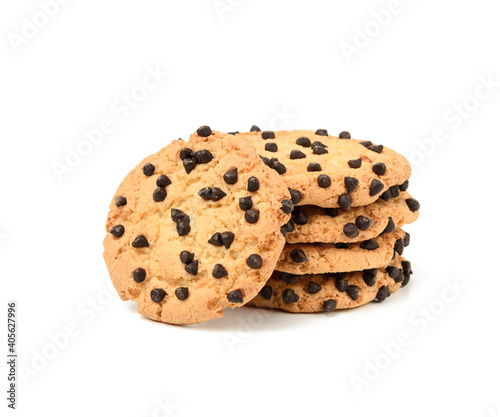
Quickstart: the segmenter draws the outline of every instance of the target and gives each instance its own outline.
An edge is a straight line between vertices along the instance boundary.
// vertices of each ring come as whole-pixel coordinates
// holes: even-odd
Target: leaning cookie
[[[398,255],[388,266],[377,269],[370,269],[357,272],[330,274],[297,276],[276,271],[266,285],[254,299],[247,304],[249,306],[265,308],[274,308],[296,313],[307,313],[325,311],[329,312],[340,309],[347,309],[362,306],[374,300],[383,301],[392,293],[409,283],[411,273],[411,263]]]
[[[380,199],[366,207],[356,207],[349,211],[344,211],[338,208],[322,208],[315,206],[296,206],[292,214],[293,230],[286,235],[287,243],[293,244],[297,243],[322,242],[329,243],[333,242],[340,243],[359,242],[374,238],[383,233],[391,233],[398,227],[412,223],[418,219],[419,203],[406,192],[401,192],[397,189],[397,196],[386,201]]]
[[[278,172],[292,192],[292,197],[296,205],[314,205],[322,207],[340,207],[347,211],[352,207],[364,206],[374,202],[392,186],[399,186],[409,179],[412,169],[405,157],[382,145],[376,145],[371,142],[352,139],[348,132],[341,132],[338,137],[328,135],[327,131],[320,129],[315,132],[306,130],[286,131],[262,131],[254,125],[249,133],[240,133],[236,135],[250,141],[268,166]]]
[[[143,160],[122,182],[111,204],[106,225],[107,235],[104,241],[104,257],[113,283],[122,299],[137,301],[139,312],[151,319],[176,324],[194,324],[221,317],[224,309],[238,307],[255,297],[272,273],[285,241],[279,228],[289,220],[293,207],[288,190],[277,173],[267,168],[248,143],[238,138],[212,131],[204,125],[187,142],[176,140],[157,153]]]
[[[385,233],[375,238],[358,243],[314,243],[286,244],[275,269],[279,271],[294,274],[318,274],[338,272],[357,271],[374,268],[378,268],[388,264],[396,254],[403,255],[404,247],[409,244],[409,234],[398,228],[391,233]]]

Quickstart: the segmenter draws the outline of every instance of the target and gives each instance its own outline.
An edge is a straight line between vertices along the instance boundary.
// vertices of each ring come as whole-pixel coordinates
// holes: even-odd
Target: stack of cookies
[[[107,219],[104,257],[113,283],[122,299],[136,301],[140,313],[154,320],[177,324],[194,324],[221,317],[224,309],[246,305],[298,312],[330,311],[362,305],[375,299],[382,301],[410,280],[411,264],[402,257],[410,237],[400,227],[417,219],[419,204],[407,192],[411,169],[405,158],[393,151],[371,142],[352,139],[348,132],[340,132],[339,137],[329,136],[326,130],[308,131],[262,131],[254,125],[249,133],[222,134],[202,125],[188,142],[176,140],[156,154],[145,159],[125,178],[114,196]]]

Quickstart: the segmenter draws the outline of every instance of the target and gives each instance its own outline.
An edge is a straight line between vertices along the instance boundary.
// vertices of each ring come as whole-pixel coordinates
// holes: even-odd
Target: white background
[[[401,416],[441,415],[491,417],[500,415],[499,351],[498,186],[500,71],[498,1],[401,0],[396,8],[387,1],[219,0],[189,1],[145,0],[69,1],[46,20],[37,0],[16,0],[0,5],[0,115],[0,231],[2,352],[6,352],[6,301],[18,301],[19,398],[17,416],[225,416],[284,415]],[[355,137],[384,144],[406,155],[415,166],[409,192],[422,203],[420,221],[408,227],[413,242],[405,252],[415,271],[409,286],[381,304],[333,314],[296,315],[243,308],[228,312],[224,318],[197,326],[177,327],[148,321],[136,313],[133,303],[122,303],[113,290],[101,255],[108,204],[121,180],[141,159],[179,137],[187,138],[202,123],[220,131],[247,130],[254,123],[265,129],[327,128],[334,134],[347,129]],[[76,149],[84,149],[84,131],[97,129],[104,118],[110,131],[62,176],[54,171]],[[156,68],[168,73],[144,96],[139,95],[144,76]],[[141,101],[127,112],[119,101],[132,90]],[[6,408],[7,369],[2,366],[2,416]],[[457,297],[445,289],[458,284]],[[398,340],[405,335],[411,341],[400,347]],[[383,348],[391,345],[392,358]]]

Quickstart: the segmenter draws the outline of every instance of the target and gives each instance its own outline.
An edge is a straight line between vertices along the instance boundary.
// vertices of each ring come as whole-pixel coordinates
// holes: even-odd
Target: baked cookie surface
[[[122,299],[136,301],[140,313],[151,319],[176,324],[194,324],[223,316],[223,309],[238,307],[255,297],[272,273],[285,242],[280,227],[289,221],[292,205],[289,192],[277,173],[267,168],[248,143],[234,136],[213,132],[205,125],[187,141],[176,140],[155,154],[146,158],[126,176],[114,196],[107,219],[104,256],[112,281]]]
[[[321,207],[343,207],[346,211],[353,207],[365,206],[374,202],[392,186],[399,186],[409,179],[411,172],[411,167],[405,158],[391,149],[366,141],[351,139],[349,132],[342,132],[339,137],[331,136],[324,130],[312,131],[306,130],[284,131],[261,131],[255,126],[252,131],[235,135],[250,141],[267,165],[279,173],[289,188],[300,194],[300,198],[296,198],[295,205],[315,205]]]
[[[287,243],[293,244],[298,243],[312,243],[316,242],[333,243],[349,243],[363,241],[374,238],[383,233],[393,232],[397,227],[412,223],[418,219],[419,213],[415,206],[408,205],[407,201],[413,198],[406,192],[399,192],[397,197],[385,201],[381,199],[365,207],[355,207],[349,211],[345,211],[339,208],[327,209],[314,206],[297,206],[292,213],[292,219],[295,228],[286,236]]]
[[[275,271],[266,285],[254,299],[247,304],[249,306],[265,308],[273,308],[298,313],[307,313],[352,308],[361,306],[374,300],[383,301],[392,293],[401,287],[407,285],[412,274],[410,262],[406,261],[398,255],[387,267],[356,272],[332,274],[292,275]]]
[[[404,247],[409,244],[409,236],[400,227],[391,233],[385,233],[373,239],[354,243],[312,243],[286,244],[275,268],[278,271],[301,275],[306,274],[319,274],[339,272],[349,272],[382,267],[390,263],[395,254],[403,255]]]

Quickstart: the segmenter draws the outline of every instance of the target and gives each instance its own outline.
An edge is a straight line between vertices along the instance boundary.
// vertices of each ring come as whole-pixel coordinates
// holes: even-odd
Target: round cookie
[[[119,187],[111,204],[106,225],[107,235],[104,241],[104,257],[113,283],[122,299],[136,301],[140,313],[151,319],[176,324],[194,324],[221,317],[226,307],[238,307],[255,297],[272,273],[285,242],[280,227],[288,221],[293,208],[287,188],[277,173],[267,168],[256,154],[254,148],[242,139],[210,130],[207,126],[200,128],[187,142],[176,140],[155,154],[148,157],[130,172]]]
[[[392,186],[401,185],[410,178],[411,168],[406,159],[394,151],[381,145],[376,145],[371,142],[352,139],[348,132],[341,132],[338,137],[328,135],[327,131],[321,129],[315,132],[306,130],[286,131],[262,131],[254,125],[251,132],[236,135],[250,141],[267,165],[279,173],[289,188],[295,191],[292,195],[295,205],[314,205],[322,207],[342,207],[347,211],[352,207],[365,206],[375,201]]]
[[[367,206],[353,208],[349,211],[344,211],[339,208],[327,209],[314,206],[305,206],[295,207],[291,217],[295,228],[286,237],[287,243],[293,244],[298,243],[307,243],[322,242],[329,243],[334,242],[339,243],[344,242],[349,243],[363,241],[374,238],[384,232],[392,232],[397,227],[412,223],[418,219],[419,213],[414,206],[410,206],[407,201],[416,201],[406,192],[400,192],[397,197],[385,201],[381,199]]]
[[[330,243],[312,243],[286,244],[275,269],[279,271],[294,274],[321,274],[328,273],[358,271],[366,269],[377,268],[387,265],[396,254],[403,255],[404,247],[409,244],[409,235],[398,227],[394,232],[380,235],[374,239],[353,243],[342,243],[338,244]]]
[[[388,266],[377,269],[346,273],[296,276],[275,271],[266,285],[254,299],[247,304],[249,306],[265,308],[274,308],[296,313],[308,313],[324,311],[328,312],[336,310],[358,307],[368,303],[374,300],[383,301],[399,288],[408,284],[411,272],[411,263],[398,256]]]

